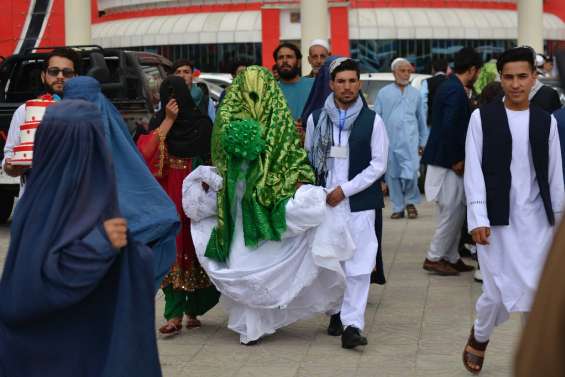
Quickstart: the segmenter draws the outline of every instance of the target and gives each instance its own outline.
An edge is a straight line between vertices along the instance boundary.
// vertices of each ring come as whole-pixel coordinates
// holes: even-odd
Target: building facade
[[[267,66],[273,65],[272,51],[282,41],[300,42],[300,4],[297,0],[92,0],[92,42],[105,47],[118,47],[157,52],[171,59],[191,58],[202,71],[225,72],[234,61],[242,59]],[[473,46],[487,59],[516,44],[518,34],[516,0],[328,0],[328,11],[330,23],[328,32],[333,54],[348,55],[360,60],[365,72],[389,71],[390,62],[397,56],[404,56],[414,63],[418,72],[429,72],[431,61],[439,57],[450,59],[457,50],[464,46]],[[12,35],[12,41],[0,41],[0,53],[4,55],[25,47],[43,46],[64,43],[64,0],[4,0],[12,3],[8,13],[13,20],[11,29],[7,31],[9,22],[0,24],[1,35]],[[565,7],[562,0],[545,0],[543,20],[545,49],[550,55],[558,46],[565,46]]]

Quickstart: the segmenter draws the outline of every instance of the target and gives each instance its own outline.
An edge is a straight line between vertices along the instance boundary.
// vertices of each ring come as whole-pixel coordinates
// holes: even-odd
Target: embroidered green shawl
[[[224,261],[228,260],[231,241],[234,230],[236,207],[236,186],[238,179],[243,178],[246,183],[246,190],[241,201],[245,244],[250,247],[256,247],[261,240],[279,240],[286,229],[285,208],[288,199],[294,195],[297,182],[314,183],[314,175],[307,159],[307,155],[301,144],[300,138],[282,92],[274,78],[269,71],[262,67],[251,66],[237,76],[229,88],[217,114],[212,137],[212,162],[224,179],[224,187],[218,194],[218,222],[211,235],[205,255],[213,260]],[[248,167],[243,174],[241,168],[245,161]]]

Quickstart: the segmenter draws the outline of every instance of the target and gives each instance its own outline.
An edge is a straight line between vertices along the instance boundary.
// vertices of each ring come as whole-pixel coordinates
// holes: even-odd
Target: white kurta
[[[221,301],[229,316],[228,327],[240,334],[240,340],[244,343],[255,340],[264,335],[274,333],[276,329],[318,313],[335,312],[339,310],[345,287],[345,275],[340,263],[350,258],[355,248],[344,219],[345,206],[331,208],[325,204],[326,194],[323,188],[309,185],[302,186],[288,202],[286,208],[286,221],[287,229],[281,241],[265,241],[253,249],[245,246],[240,204],[235,215],[235,229],[231,243],[229,259],[224,263],[209,259],[204,255],[211,232],[217,221],[216,191],[222,186],[221,177],[216,174],[214,168],[202,166],[194,170],[185,180],[183,186],[183,207],[191,222],[192,236],[198,258],[211,280],[222,294]],[[236,199],[240,203],[245,187],[244,181],[238,181]],[[201,182],[209,183],[210,189],[206,194],[202,188]]]
[[[476,110],[472,115],[467,133],[465,171],[464,179],[468,213],[468,227],[469,231],[479,227],[490,227],[489,245],[478,245],[477,249],[482,273],[487,277],[484,281],[483,293],[477,305],[478,319],[482,314],[478,312],[501,302],[506,312],[529,312],[541,271],[543,267],[548,249],[552,240],[555,227],[549,224],[540,194],[532,159],[529,137],[529,110],[521,111],[513,111],[506,109],[512,140],[512,157],[510,167],[511,176],[509,226],[490,226],[487,214],[485,184],[481,167],[483,139],[480,111]],[[560,219],[564,198],[564,188],[560,147],[556,124],[556,120],[552,117],[549,139],[549,162],[548,171],[551,200],[557,223]],[[498,322],[506,317],[503,313],[488,315],[484,313],[483,317]],[[484,334],[483,339],[488,338],[488,334]]]
[[[371,152],[372,158],[368,167],[349,181],[349,158],[331,158],[328,165],[329,171],[326,185],[328,193],[340,185],[346,197],[343,203],[347,211],[347,217],[346,221],[356,246],[355,252],[352,258],[345,263],[344,267],[347,276],[369,275],[375,266],[378,243],[375,232],[375,210],[369,210],[351,213],[348,198],[366,189],[381,177],[387,169],[388,147],[389,143],[384,123],[380,116],[376,114],[373,128],[371,142]],[[341,145],[347,147],[350,134],[350,130],[341,130],[341,138],[339,126],[333,125],[333,139],[336,143],[341,139]],[[308,118],[305,142],[305,147],[308,152],[312,149],[314,126],[312,115]]]

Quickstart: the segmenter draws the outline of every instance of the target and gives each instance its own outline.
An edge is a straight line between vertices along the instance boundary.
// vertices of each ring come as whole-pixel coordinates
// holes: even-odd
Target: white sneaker
[[[483,280],[481,271],[479,270],[481,269],[476,269],[474,273],[474,280],[477,282],[482,283]]]

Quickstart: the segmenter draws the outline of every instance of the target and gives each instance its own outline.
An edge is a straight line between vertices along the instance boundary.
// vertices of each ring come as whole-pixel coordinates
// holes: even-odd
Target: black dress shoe
[[[240,342],[241,345],[248,346],[252,346],[257,345],[259,340],[252,340],[254,341],[250,341],[246,343],[242,342]]]
[[[342,335],[343,331],[343,326],[340,317],[340,313],[336,313],[338,314],[335,314],[330,317],[330,322],[327,331],[328,335],[333,336],[338,336]]]
[[[363,336],[358,328],[352,326],[348,326],[343,332],[341,339],[342,341],[342,348],[352,349],[358,346],[364,346],[368,344],[367,338]]]

